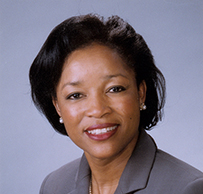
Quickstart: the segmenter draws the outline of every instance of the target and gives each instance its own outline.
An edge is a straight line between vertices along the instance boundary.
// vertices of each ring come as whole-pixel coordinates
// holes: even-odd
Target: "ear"
[[[146,94],[147,90],[146,82],[143,80],[140,84],[138,88],[139,92],[138,90],[139,96],[139,100],[140,104],[145,102],[146,98]]]
[[[61,113],[57,99],[58,98],[52,98],[52,102],[59,116],[61,117]]]

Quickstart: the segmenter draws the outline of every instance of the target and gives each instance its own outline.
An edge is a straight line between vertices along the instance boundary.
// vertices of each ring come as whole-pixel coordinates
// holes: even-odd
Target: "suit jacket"
[[[140,134],[137,144],[123,172],[116,190],[115,194],[133,193],[140,194],[203,194],[203,173],[185,163],[162,151],[158,149],[152,138],[143,130]],[[48,175],[43,182],[41,187],[40,194],[88,194],[88,190],[90,179],[90,169],[85,154],[80,158],[64,166]]]

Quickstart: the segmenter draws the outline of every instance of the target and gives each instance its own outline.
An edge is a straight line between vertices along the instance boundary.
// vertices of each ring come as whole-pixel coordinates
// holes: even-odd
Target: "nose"
[[[98,95],[94,95],[90,97],[89,97],[87,105],[86,113],[88,117],[101,118],[108,114],[109,114],[113,111],[112,110],[109,105],[107,98],[108,97],[105,97],[101,95],[97,94]]]

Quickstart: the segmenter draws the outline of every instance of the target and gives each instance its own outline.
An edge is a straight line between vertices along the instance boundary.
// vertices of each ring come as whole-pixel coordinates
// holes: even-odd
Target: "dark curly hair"
[[[144,80],[147,86],[146,101],[145,101],[147,108],[145,111],[141,111],[140,126],[147,130],[156,125],[158,121],[162,119],[163,112],[163,108],[165,101],[165,80],[161,72],[155,65],[153,57],[150,50],[141,35],[137,34],[131,25],[130,25],[118,16],[114,16],[110,17],[106,20],[98,15],[89,14],[85,15],[72,17],[64,21],[53,29],[32,64],[30,70],[29,74],[32,98],[36,106],[47,118],[55,130],[62,134],[67,135],[64,125],[59,122],[59,117],[51,100],[56,97],[56,88],[62,72],[62,68],[65,60],[73,51],[87,46],[93,43],[101,44],[117,51],[117,52],[125,62],[135,73],[138,86]]]

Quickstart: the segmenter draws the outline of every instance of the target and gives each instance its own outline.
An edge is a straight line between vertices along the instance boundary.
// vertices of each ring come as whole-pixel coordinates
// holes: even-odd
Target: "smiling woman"
[[[64,65],[60,80],[56,88],[56,97],[53,102],[60,117],[62,116],[67,133],[74,143],[84,150],[86,157],[110,159],[128,148],[128,144],[132,150],[135,145],[138,134],[140,115],[140,104],[145,101],[146,89],[146,84],[142,83],[137,87],[134,72],[125,67],[124,62],[116,52],[106,46],[103,46],[96,43],[76,51],[70,54],[66,61],[65,60]],[[100,141],[99,145],[97,141]]]
[[[110,17],[107,21],[95,15],[87,15],[73,17],[63,22],[52,31],[30,68],[30,79],[33,100],[39,110],[43,112],[54,128],[60,133],[69,136],[72,141],[84,151],[84,155],[79,159],[64,166],[47,176],[42,185],[40,194],[54,194],[103,193],[113,193],[117,194],[126,193],[175,194],[179,193],[188,194],[199,194],[203,192],[203,174],[199,171],[181,161],[158,149],[152,139],[145,131],[155,126],[162,117],[162,111],[165,100],[165,83],[163,75],[155,65],[151,52],[142,37],[127,23],[117,16]]]

